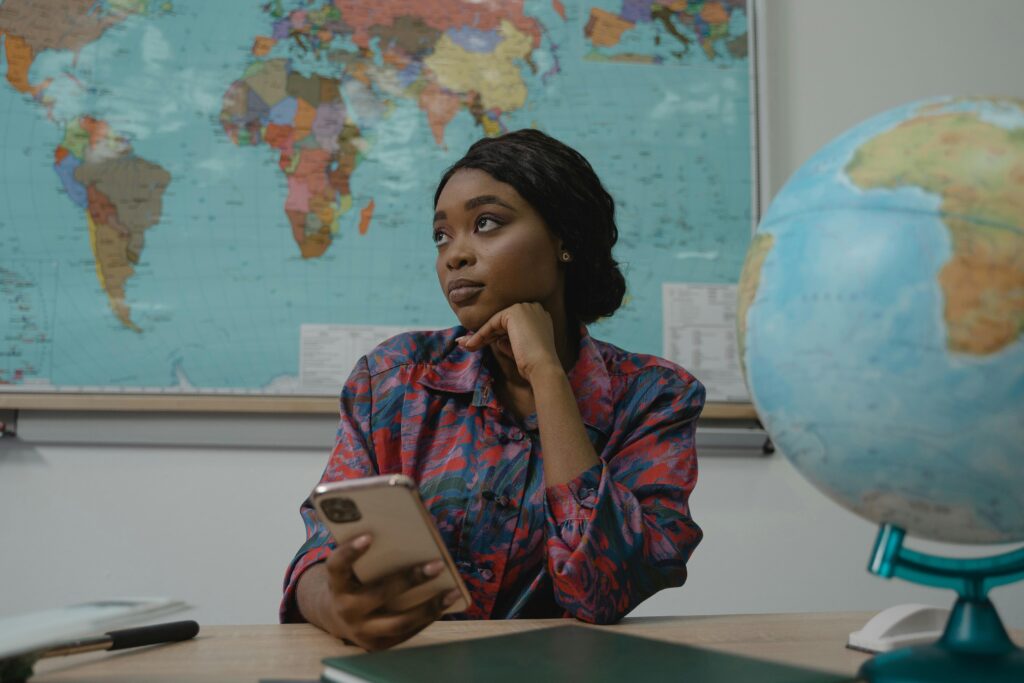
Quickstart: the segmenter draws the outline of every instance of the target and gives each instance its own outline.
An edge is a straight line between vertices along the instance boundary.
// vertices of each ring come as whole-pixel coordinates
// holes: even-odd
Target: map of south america
[[[83,209],[100,285],[107,295],[111,309],[123,326],[137,332],[142,331],[132,320],[126,296],[126,283],[133,274],[144,247],[144,231],[160,221],[162,194],[171,180],[170,174],[157,164],[135,155],[128,140],[102,121],[84,114],[70,121],[53,121],[65,133],[54,151],[54,168],[69,198]],[[37,84],[30,83],[29,76],[33,61],[45,50],[66,50],[76,53],[131,15],[148,12],[149,3],[144,0],[112,0],[104,4],[89,0],[8,0],[0,6],[0,36],[5,42],[8,84],[51,112],[56,101],[48,94],[52,78]],[[169,3],[164,3],[162,11],[169,9]],[[74,73],[65,76],[74,80]]]
[[[64,141],[55,150],[55,169],[69,198],[85,210],[98,281],[108,296],[112,310],[124,326],[137,332],[142,330],[131,320],[130,307],[125,298],[125,286],[142,254],[145,231],[159,222],[162,211],[162,196],[171,180],[170,174],[162,167],[135,155],[127,140],[113,132],[105,122],[84,116],[67,123]]]

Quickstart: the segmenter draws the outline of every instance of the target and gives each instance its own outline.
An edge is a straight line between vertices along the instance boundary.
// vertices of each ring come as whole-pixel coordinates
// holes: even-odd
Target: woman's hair
[[[576,150],[537,130],[523,129],[492,138],[484,138],[474,143],[465,155],[445,172],[435,192],[434,207],[448,181],[458,170],[468,168],[482,170],[498,181],[510,185],[541,215],[549,230],[561,239],[573,259],[564,265],[566,272],[565,302],[568,315],[580,322],[589,323],[612,314],[621,304],[625,291],[625,279],[612,255],[612,249],[618,238],[614,200],[605,189],[588,161]]]

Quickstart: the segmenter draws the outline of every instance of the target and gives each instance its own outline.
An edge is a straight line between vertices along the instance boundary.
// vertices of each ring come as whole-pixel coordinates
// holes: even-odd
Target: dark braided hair
[[[610,315],[620,307],[625,291],[625,280],[611,251],[618,238],[614,200],[605,189],[588,161],[576,150],[537,130],[523,129],[492,138],[483,138],[474,143],[463,157],[447,169],[438,185],[434,198],[435,209],[443,188],[458,170],[468,168],[482,170],[498,181],[510,185],[540,214],[549,230],[563,241],[563,246],[572,256],[572,260],[566,264],[566,307],[569,317],[585,324]]]

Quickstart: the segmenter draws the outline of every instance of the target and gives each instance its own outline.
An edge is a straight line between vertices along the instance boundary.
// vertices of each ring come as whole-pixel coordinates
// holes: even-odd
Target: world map
[[[335,324],[430,328],[456,324],[435,282],[429,220],[432,194],[438,177],[475,139],[525,127],[540,128],[584,152],[619,203],[620,259],[630,283],[625,306],[616,316],[592,326],[595,335],[634,350],[661,354],[661,283],[737,281],[751,229],[751,111],[746,2],[598,2],[458,0],[203,2],[196,0],[4,0],[0,6],[0,230],[0,382],[6,391],[109,391],[311,393],[299,380],[301,326]]]

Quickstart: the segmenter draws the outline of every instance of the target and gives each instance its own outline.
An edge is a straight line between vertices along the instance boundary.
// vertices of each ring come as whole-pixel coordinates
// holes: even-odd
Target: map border
[[[337,397],[305,394],[275,394],[249,389],[231,389],[223,388],[182,390],[173,388],[154,388],[150,389],[90,387],[52,389],[48,387],[26,387],[22,385],[2,385],[0,389],[0,411],[35,410],[74,411],[202,413],[236,413],[337,414]],[[764,182],[764,157],[766,124],[763,106],[765,49],[760,35],[764,28],[762,22],[764,0],[748,0],[747,12],[748,60],[748,80],[750,96],[751,184],[751,236],[755,231],[766,203]],[[758,417],[752,402],[708,402],[700,419],[727,423],[757,421]]]

